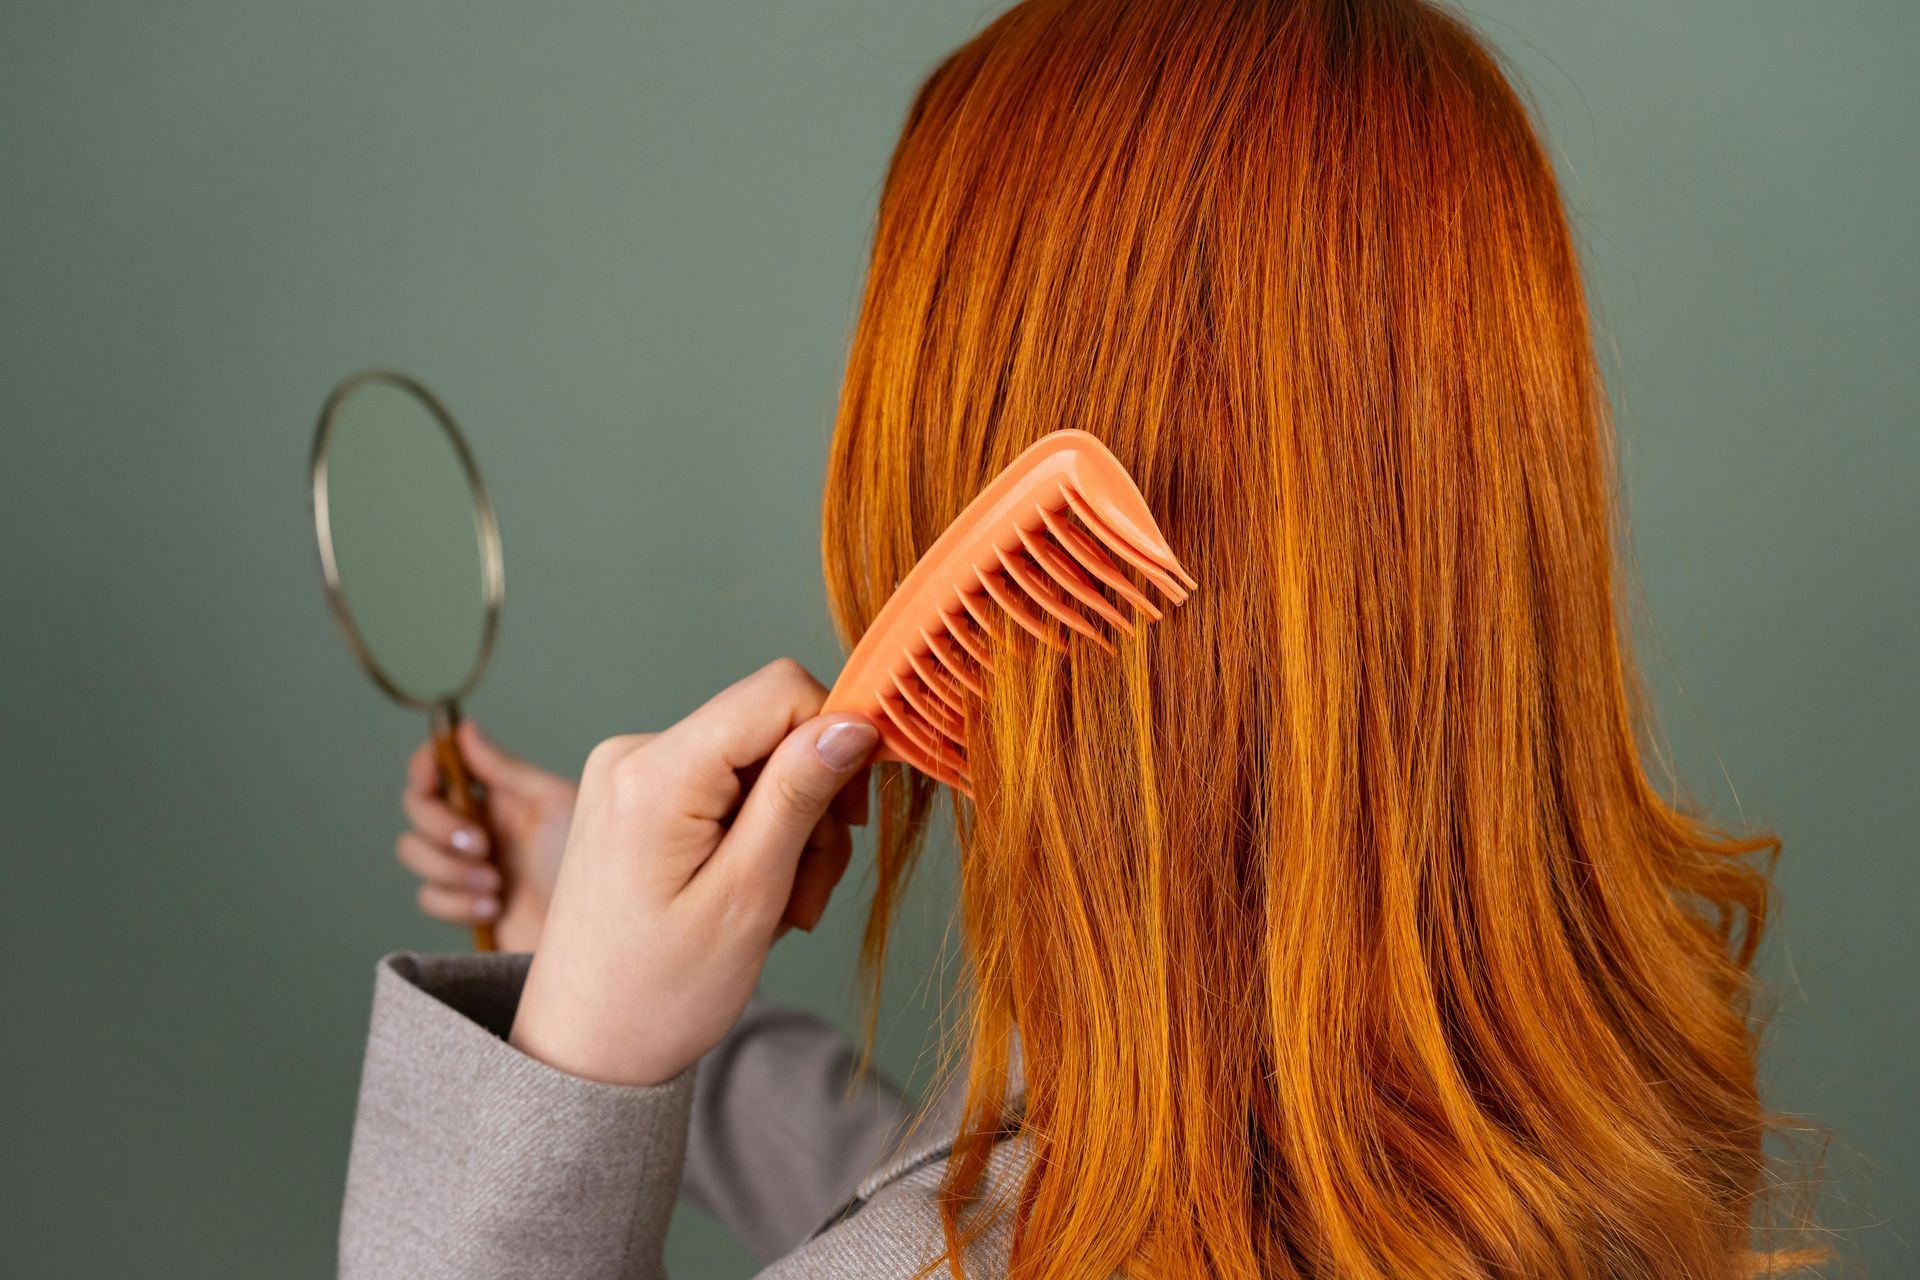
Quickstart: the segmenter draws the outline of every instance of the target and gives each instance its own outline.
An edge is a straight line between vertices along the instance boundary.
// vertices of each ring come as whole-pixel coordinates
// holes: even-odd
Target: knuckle
[[[609,776],[610,793],[615,803],[627,807],[642,805],[650,801],[670,774],[670,765],[656,748],[642,747],[625,753],[612,767]]]
[[[792,772],[785,772],[773,779],[776,801],[790,813],[801,814],[811,812],[822,804],[819,785],[811,778]]]
[[[590,751],[583,770],[585,774],[603,774],[613,769],[632,752],[632,738],[626,735],[619,735],[601,741]]]
[[[654,776],[661,771],[665,754],[651,744],[628,750],[615,764],[614,769],[617,776],[629,778]]]
[[[808,688],[818,683],[800,662],[790,656],[783,656],[774,660],[762,669],[761,675],[776,687],[789,687]]]

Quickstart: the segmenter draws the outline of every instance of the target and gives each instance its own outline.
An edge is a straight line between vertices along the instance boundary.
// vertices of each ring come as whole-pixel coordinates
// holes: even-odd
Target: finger
[[[833,842],[836,830],[846,831],[845,825],[836,818],[831,804],[827,813],[816,823],[800,853],[791,890],[782,917],[784,924],[793,925],[803,919],[807,910],[811,885],[820,874],[816,867]]]
[[[407,791],[427,796],[436,795],[440,788],[440,776],[432,743],[428,741],[420,744],[409,758],[407,768]]]
[[[463,819],[436,796],[424,795],[410,790],[402,796],[403,810],[416,831],[435,844],[446,847],[467,858],[482,858],[487,854],[488,844],[485,831],[473,822]]]
[[[858,715],[838,713],[812,719],[780,741],[719,847],[692,879],[695,888],[707,881],[727,897],[730,909],[770,931],[789,899],[801,850],[839,791],[867,761],[878,742],[877,730],[870,720]]]
[[[836,797],[830,812],[837,819],[851,826],[865,826],[869,819],[869,802],[871,765],[861,767]]]
[[[691,762],[696,767],[711,761],[731,774],[764,760],[797,726],[815,714],[826,696],[826,689],[797,663],[783,657],[722,691],[660,736],[660,744],[670,756]],[[711,807],[718,799],[724,802],[719,812],[697,812],[693,816],[718,820],[735,793],[735,778],[708,776],[698,798]]]
[[[496,790],[527,789],[536,786],[551,776],[547,771],[520,759],[501,749],[482,731],[475,720],[463,720],[456,731],[457,745],[471,772],[490,788]]]
[[[499,900],[491,895],[475,895],[432,884],[422,884],[418,894],[418,901],[421,911],[433,918],[456,924],[474,924],[497,918],[500,912]]]
[[[811,931],[823,916],[834,889],[844,874],[852,854],[852,836],[846,826],[829,815],[818,824],[800,859],[783,919],[806,931]]]
[[[400,863],[426,882],[470,894],[495,894],[500,889],[500,874],[493,866],[463,857],[429,841],[416,832],[407,832],[396,841],[396,855]]]

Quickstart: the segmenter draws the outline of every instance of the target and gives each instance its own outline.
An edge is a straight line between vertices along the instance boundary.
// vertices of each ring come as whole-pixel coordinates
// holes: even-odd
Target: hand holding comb
[[[1159,621],[1163,613],[1114,558],[1129,566],[1176,606],[1199,584],[1177,561],[1129,473],[1102,443],[1082,430],[1052,432],[1022,453],[973,500],[923,555],[861,637],[821,710],[864,713],[880,727],[881,746],[874,759],[901,761],[971,797],[966,740],[968,696],[984,696],[984,678],[992,675],[996,613],[1003,613],[1042,642],[1064,650],[1066,641],[1054,622],[1111,652],[1113,646],[1101,623],[1131,635],[1135,627],[1124,606]]]

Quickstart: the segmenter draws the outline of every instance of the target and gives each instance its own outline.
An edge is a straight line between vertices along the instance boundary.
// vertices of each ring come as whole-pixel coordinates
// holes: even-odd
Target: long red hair
[[[1060,427],[1093,431],[1128,465],[1201,591],[1111,655],[1034,648],[1016,628],[968,742],[977,799],[957,812],[967,988],[968,1109],[945,1180],[949,1252],[998,1211],[1015,1214],[1014,1276],[1723,1277],[1765,1268],[1750,1228],[1767,1177],[1749,969],[1768,912],[1770,836],[1730,834],[1676,808],[1650,785],[1621,602],[1611,436],[1578,265],[1548,155],[1496,60],[1460,20],[1421,0],[1027,0],[942,62],[915,98],[886,181],[826,482],[825,565],[835,616],[850,641],[966,500],[1026,445]],[[892,908],[927,821],[934,787],[897,769],[882,782],[876,895],[865,955],[877,972]],[[979,1197],[1018,1029],[1033,1159],[1009,1207]]]

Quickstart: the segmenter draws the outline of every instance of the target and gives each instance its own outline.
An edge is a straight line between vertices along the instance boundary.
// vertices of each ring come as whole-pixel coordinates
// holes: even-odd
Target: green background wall
[[[776,654],[835,670],[816,557],[819,472],[873,206],[888,151],[916,80],[994,7],[932,0],[636,0],[523,4],[366,0],[66,4],[13,0],[0,7],[0,863],[6,1030],[0,1037],[0,1271],[23,1276],[327,1274],[374,958],[393,947],[458,947],[460,936],[416,917],[391,851],[401,762],[421,726],[377,700],[328,627],[308,541],[302,471],[311,419],[335,378],[372,362],[412,369],[451,401],[492,478],[506,533],[510,604],[496,667],[473,708],[506,744],[571,769],[601,735],[659,724]],[[1832,1127],[1830,1216],[1871,1271],[1913,1274],[1920,1134],[1915,1114],[1920,794],[1920,456],[1920,251],[1915,248],[1920,6],[1901,0],[1475,0],[1469,8],[1534,88],[1561,162],[1613,374],[1645,615],[1642,639],[1681,780],[1702,800],[1783,832],[1785,924],[1767,962],[1780,999],[1767,1077],[1776,1102]],[[818,933],[777,949],[769,989],[847,1021],[855,915],[849,894]],[[937,876],[899,967],[884,1059],[910,1069],[931,1007],[915,996],[944,919]],[[683,1214],[672,1245],[677,1275],[745,1275],[746,1259],[709,1224]]]

